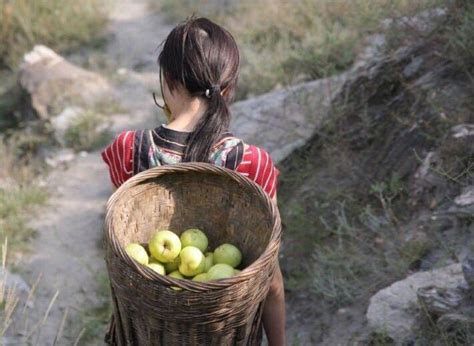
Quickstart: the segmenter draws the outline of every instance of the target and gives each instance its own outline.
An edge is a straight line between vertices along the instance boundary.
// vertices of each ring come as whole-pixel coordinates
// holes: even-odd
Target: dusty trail
[[[41,279],[35,298],[35,307],[30,314],[30,324],[42,317],[55,293],[59,292],[57,298],[40,334],[37,333],[30,339],[40,345],[52,345],[65,311],[68,311],[67,323],[62,336],[56,344],[72,345],[85,325],[84,317],[92,311],[101,307],[106,290],[105,279],[106,275],[102,249],[102,232],[105,204],[111,193],[111,185],[105,166],[98,151],[79,156],[65,168],[52,173],[46,179],[47,187],[50,192],[49,204],[38,212],[36,220],[31,221],[30,226],[37,230],[38,235],[31,244],[32,254],[22,268],[25,278],[32,283],[41,274]],[[149,13],[146,0],[116,0],[110,15],[110,24],[109,29],[111,38],[105,50],[106,57],[122,74],[116,86],[119,100],[125,112],[112,117],[114,121],[114,131],[140,127],[158,122],[151,97],[150,86],[156,87],[155,48],[170,30],[158,15]],[[102,344],[102,333],[90,336],[87,342],[83,339],[78,344]],[[84,337],[91,332],[87,329]]]

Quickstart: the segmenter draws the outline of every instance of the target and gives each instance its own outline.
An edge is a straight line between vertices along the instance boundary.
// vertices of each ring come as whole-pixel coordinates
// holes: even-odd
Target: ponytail
[[[205,112],[196,125],[193,132],[189,135],[185,152],[182,162],[209,162],[213,147],[223,134],[229,129],[231,116],[228,106],[233,99],[238,78],[239,65],[240,59],[237,45],[233,37],[228,31],[206,18],[197,18],[193,16],[172,30],[164,42],[163,48],[158,57],[158,64],[163,71],[170,93],[183,86],[191,96],[204,96],[208,102]],[[226,91],[221,95],[221,89]]]
[[[209,98],[208,108],[201,118],[187,142],[187,147],[183,158],[183,162],[209,162],[213,146],[219,139],[222,134],[227,131],[230,125],[230,111],[224,97],[221,95],[219,87],[213,87],[206,90],[205,96]]]

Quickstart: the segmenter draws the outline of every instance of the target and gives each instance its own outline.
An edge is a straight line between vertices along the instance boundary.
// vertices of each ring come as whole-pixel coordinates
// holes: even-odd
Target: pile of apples
[[[180,237],[172,231],[166,230],[157,231],[150,240],[148,246],[149,254],[146,250],[145,247],[137,243],[130,243],[125,248],[126,253],[139,263],[147,266],[156,271],[157,273],[179,279],[191,279],[194,281],[204,282],[228,278],[238,274],[240,270],[236,269],[242,261],[242,252],[235,246],[228,243],[223,244],[214,249],[214,252],[205,252],[208,248],[208,239],[205,233],[198,229],[188,229],[182,233]],[[175,290],[180,288],[173,287]]]

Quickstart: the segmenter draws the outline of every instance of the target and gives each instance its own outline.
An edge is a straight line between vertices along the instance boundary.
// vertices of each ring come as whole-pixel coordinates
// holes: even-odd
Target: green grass
[[[445,54],[451,59],[456,62],[458,66],[470,73],[474,72],[474,4],[470,4],[466,2],[465,6],[460,6],[453,16],[455,22],[448,26],[445,35],[445,40],[447,41]]]
[[[31,216],[32,208],[37,205],[42,204],[46,201],[47,196],[45,191],[35,186],[18,186],[14,188],[4,189],[0,189],[0,239],[9,238],[13,249],[23,247],[29,239],[34,234],[33,230],[26,226],[26,220]]]
[[[211,2],[204,0],[197,1],[181,0],[165,0],[159,3],[153,0],[152,5],[167,15],[170,21],[174,23],[184,19],[193,12],[210,18],[223,26],[233,34],[238,44],[242,58],[240,78],[237,98],[241,99],[266,92],[280,86],[331,75],[347,69],[354,61],[355,57],[364,45],[364,39],[370,34],[381,31],[380,20],[387,18],[395,18],[416,13],[423,9],[432,7],[444,2],[440,0],[407,1],[403,0],[361,0],[347,1],[301,0],[290,2],[283,0],[244,0],[226,5],[211,6]]]
[[[65,137],[66,145],[72,148],[76,151],[83,151],[81,150],[90,151],[102,147],[110,140],[111,136],[109,129],[110,124],[104,115],[91,111],[86,111],[75,119],[65,133]]]
[[[34,214],[35,207],[45,203],[47,199],[47,195],[46,191],[35,183],[33,178],[37,172],[38,169],[34,160],[29,160],[25,157],[19,159],[19,152],[24,149],[19,149],[14,144],[12,138],[8,140],[0,137],[0,150],[2,153],[2,164],[0,170],[0,239],[9,238],[10,252],[27,249],[27,241],[34,235],[34,231],[27,226],[27,220],[31,219]]]
[[[380,331],[376,333],[372,333],[369,338],[370,338],[368,345],[371,346],[391,346],[395,345],[394,341],[388,336],[386,331]]]
[[[109,1],[89,0],[78,1],[68,0],[0,0],[0,64],[15,70],[22,55],[29,50],[36,44],[43,44],[49,46],[55,50],[65,51],[78,46],[100,40],[99,33],[106,22],[104,8]]]
[[[397,204],[403,192],[399,186],[396,194],[381,186],[389,186],[391,180],[374,185],[374,189],[365,195],[351,187],[340,187],[335,183],[337,176],[331,186],[322,191],[307,192],[297,204],[288,205],[283,197],[280,208],[284,214],[286,239],[285,254],[286,261],[284,265],[287,271],[286,286],[289,290],[310,290],[314,298],[335,308],[347,305],[361,299],[366,299],[379,288],[404,275],[434,244],[424,239],[416,240],[403,247],[397,246],[403,243],[402,234],[397,232]]]

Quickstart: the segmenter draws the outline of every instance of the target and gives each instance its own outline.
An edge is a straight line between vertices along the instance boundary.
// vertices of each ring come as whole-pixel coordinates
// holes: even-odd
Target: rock
[[[29,97],[31,107],[36,114],[41,119],[46,119],[58,114],[67,106],[91,107],[105,98],[112,96],[112,90],[108,83],[104,78],[97,74],[83,69],[69,62],[46,46],[35,46],[33,50],[24,56],[24,61],[20,67],[19,78],[19,84],[24,91]]]
[[[461,219],[471,219],[474,214],[474,204],[470,204],[468,205],[462,206],[458,206],[454,205],[448,208],[445,212],[445,214],[449,215],[453,215]]]
[[[474,214],[474,185],[470,185],[462,189],[461,194],[456,197],[452,203],[450,203],[449,207],[445,209],[439,210],[434,213],[434,216],[439,217],[447,216],[451,215],[459,219],[471,219]]]
[[[461,268],[461,264],[454,264],[433,271],[416,273],[381,290],[372,297],[367,312],[367,316],[369,327],[376,332],[384,332],[398,344],[411,340],[413,337],[419,322],[419,317],[423,313],[417,301],[417,290],[422,287],[431,286],[448,289],[457,287],[463,283],[465,283]]]
[[[20,275],[11,273],[6,269],[0,267],[0,289],[2,289],[4,299],[2,307],[2,321],[5,322],[5,327],[8,322],[8,329],[2,333],[0,340],[2,345],[23,345],[27,343],[19,341],[22,339],[15,334],[25,329],[25,308],[34,309],[33,295],[29,294],[33,291],[30,287]]]
[[[440,165],[440,158],[438,153],[434,151],[429,151],[424,158],[414,174],[410,190],[410,196],[413,203],[424,201],[428,203],[428,200],[438,201],[443,199],[445,195],[445,187],[446,183],[442,176],[436,173],[434,169]]]
[[[461,195],[457,196],[454,200],[454,203],[459,206],[465,206],[474,204],[474,185],[471,185],[466,187],[462,189]]]
[[[66,164],[70,162],[76,158],[76,153],[75,155],[74,150],[68,148],[65,148],[61,149],[52,151],[48,151],[47,155],[45,159],[46,164],[53,168]]]
[[[286,89],[275,91],[246,100],[234,103],[231,107],[233,122],[230,127],[234,134],[253,144],[264,147],[271,154],[274,161],[279,162],[296,148],[304,144],[313,134],[315,130],[330,113],[331,105],[334,97],[339,91],[347,75],[342,75],[292,86]]]
[[[24,294],[28,295],[30,291],[30,287],[29,286],[20,275],[11,273],[7,270],[3,268],[0,267],[0,279],[4,288],[8,290],[9,289],[13,289],[18,294]]]
[[[426,33],[430,31],[435,27],[436,23],[435,19],[446,16],[447,12],[445,8],[432,8],[434,9],[425,10],[414,16],[406,16],[400,17],[396,19],[386,19],[382,21],[382,25],[385,29],[389,29],[393,26],[397,26],[397,29],[408,29],[420,33]]]
[[[418,300],[423,309],[425,309],[432,317],[438,317],[444,314],[455,312],[460,305],[464,298],[464,291],[458,287],[449,289],[432,286],[428,286],[426,287],[422,287],[418,289],[417,294]]]
[[[424,61],[423,57],[419,56],[413,59],[409,64],[405,66],[402,73],[405,78],[410,78],[414,77],[416,73],[420,70],[424,62]]]
[[[357,57],[352,68],[353,71],[363,68],[374,61],[374,58],[381,58],[384,53],[383,47],[384,48],[386,44],[386,39],[385,35],[381,34],[375,34],[369,36],[365,39],[366,43],[365,47]]]
[[[454,126],[451,130],[453,139],[454,138],[461,138],[469,136],[474,136],[474,124],[462,124]]]
[[[0,344],[4,346],[11,346],[24,345],[28,344],[26,337],[20,337],[22,336],[17,337],[13,336],[2,336],[0,340],[1,341]]]
[[[79,107],[66,107],[60,114],[53,118],[51,118],[51,125],[54,131],[56,139],[62,146],[66,146],[65,135],[67,131],[70,127],[73,122],[84,113],[83,109]]]
[[[474,258],[472,257],[466,257],[462,262],[462,269],[464,277],[471,290],[473,290],[474,292]]]

